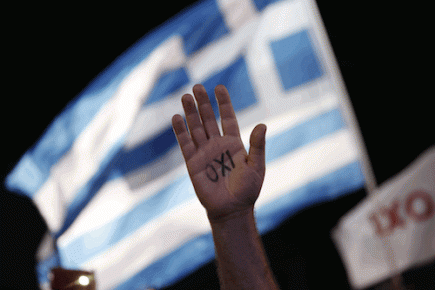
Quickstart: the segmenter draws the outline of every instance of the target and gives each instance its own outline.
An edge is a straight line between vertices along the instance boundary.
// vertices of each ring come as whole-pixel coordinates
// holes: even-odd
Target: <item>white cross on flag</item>
[[[349,279],[355,288],[365,288],[398,274],[414,266],[418,266],[434,261],[435,257],[435,147],[431,147],[423,153],[412,163],[400,173],[380,186],[372,195],[364,200],[342,218],[334,230],[332,236],[347,269]]]

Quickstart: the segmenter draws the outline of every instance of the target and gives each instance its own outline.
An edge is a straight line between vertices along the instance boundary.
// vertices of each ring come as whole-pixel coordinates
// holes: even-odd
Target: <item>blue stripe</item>
[[[348,193],[353,192],[363,187],[365,183],[365,179],[359,161],[355,161],[335,171],[309,183],[263,206],[260,211],[256,214],[257,220],[257,226],[261,235],[280,224],[284,220],[298,212],[310,206],[333,200]]]
[[[173,93],[179,89],[183,86],[189,83],[189,78],[185,68],[179,68],[165,73],[159,78],[152,91],[144,104],[144,108],[145,107],[151,104],[162,100],[169,95]]]
[[[131,150],[127,150],[123,148],[113,164],[110,164],[115,168],[112,170],[118,170],[123,176],[139,168],[147,165],[158,160],[163,156],[171,149],[177,145],[177,141],[175,135],[171,126],[165,129],[154,138],[149,141],[142,144],[138,146]]]
[[[190,180],[186,176],[173,182],[151,198],[143,202],[131,210],[125,215],[114,220],[89,235],[82,236],[72,242],[64,248],[59,249],[64,261],[68,261],[69,257],[77,257],[70,261],[69,260],[68,265],[80,264],[90,259],[95,255],[110,248],[112,246],[133,233],[140,227],[152,219],[161,215],[170,210],[174,207],[195,197],[194,189],[190,185]],[[266,162],[270,162],[300,147],[315,141],[344,127],[344,122],[338,109],[334,109],[317,116],[279,134],[267,140],[266,145]],[[96,194],[103,184],[111,177],[121,175],[116,167],[117,162],[112,162],[109,166],[115,166],[106,169],[101,175],[100,180],[95,181],[92,188],[86,192],[81,192],[79,196],[86,199]],[[72,204],[68,213],[65,229],[72,223],[74,215],[78,215],[81,210],[81,204],[78,202]],[[123,156],[114,158],[116,160],[124,160],[134,159],[134,156],[127,158]],[[82,253],[78,258],[74,253]],[[126,171],[121,174],[125,175]]]
[[[188,56],[229,32],[214,0],[208,0],[196,3],[178,14],[150,33],[146,35],[121,55],[89,84],[54,120],[38,141],[25,154],[5,180],[7,189],[32,197],[36,193],[49,177],[51,167],[56,164],[63,155],[69,150],[76,139],[89,124],[101,108],[114,94],[121,83],[137,65],[149,56],[152,51],[168,38],[175,35],[181,35],[184,40],[185,52]]]
[[[218,105],[215,97],[214,96],[214,90],[217,84],[221,84],[226,87],[231,97],[234,110],[237,112],[241,111],[257,103],[257,101],[250,79],[244,57],[240,57],[231,64],[215,74],[211,76],[203,82],[203,84],[209,96],[212,107],[216,117],[219,118],[219,114]]]
[[[181,18],[176,18],[174,22],[177,25],[172,28],[175,32],[183,37],[185,53],[189,56],[204,47],[208,44],[224,36],[230,32],[226,25],[221,13],[215,0],[209,0],[207,1],[202,1],[181,16]]]
[[[258,11],[263,11],[268,5],[282,0],[253,0],[254,3]]]
[[[300,124],[266,140],[266,162],[270,162],[296,149],[306,145],[345,127],[345,123],[339,109],[334,109],[324,113],[308,120]]]
[[[310,35],[307,29],[291,35],[282,39],[270,43],[281,80],[286,91],[312,81],[322,76],[323,72],[319,61],[310,39]]]
[[[353,192],[364,186],[364,177],[359,162],[353,162],[337,170],[288,193],[281,197],[263,206],[256,211],[257,228],[262,235],[276,228],[287,218],[294,215],[307,206],[333,200],[339,197]],[[212,234],[208,233],[191,240],[169,254],[148,267],[142,270],[130,279],[119,285],[114,289],[121,290],[151,288],[160,288],[167,287],[178,282],[178,281],[192,273],[198,268],[211,261],[214,257],[214,247]]]
[[[60,267],[61,265],[58,253],[55,250],[55,252],[45,259],[38,262],[36,266],[36,274],[38,281],[39,284],[50,283],[48,275],[51,271],[52,268]]]
[[[200,267],[211,261],[215,256],[213,238],[211,233],[209,233],[195,238],[179,247],[177,249],[161,259],[140,271],[134,276],[128,280],[114,288],[117,290],[144,289],[160,289],[176,283],[183,278],[192,273]]]

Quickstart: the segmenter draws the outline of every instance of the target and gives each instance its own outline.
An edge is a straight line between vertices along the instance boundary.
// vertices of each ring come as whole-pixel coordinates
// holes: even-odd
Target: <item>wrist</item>
[[[217,226],[225,226],[233,224],[241,224],[254,221],[255,224],[254,211],[254,206],[245,209],[228,214],[225,215],[215,216],[208,215],[208,219],[212,227]]]

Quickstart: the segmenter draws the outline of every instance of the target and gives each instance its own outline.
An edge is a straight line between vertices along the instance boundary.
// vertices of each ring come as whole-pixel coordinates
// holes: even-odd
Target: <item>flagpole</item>
[[[373,195],[378,187],[376,179],[366,147],[364,145],[364,141],[353,107],[340,70],[336,63],[334,62],[329,63],[331,69],[334,73],[332,74],[335,87],[340,91],[339,93],[342,98],[345,108],[346,115],[344,116],[350,125],[356,139],[356,144],[362,153],[362,158],[361,158],[363,173],[366,179],[365,188],[368,196]],[[313,0],[308,2],[310,4],[314,14],[317,19],[317,23],[321,23],[324,25],[318,25],[318,31],[320,31],[318,37],[324,39],[323,43],[325,44],[326,52],[328,54],[334,59],[336,58],[327,36],[328,35],[316,2],[317,0]],[[398,273],[391,278],[391,285],[393,290],[405,290],[406,288],[403,284],[403,279],[401,273]],[[394,261],[390,261],[393,264],[393,268],[396,268]],[[389,261],[392,256],[388,255]]]
[[[340,106],[345,109],[342,110],[345,120],[353,134],[351,135],[355,138],[354,143],[358,148],[361,153],[361,159],[362,169],[365,180],[365,188],[368,195],[371,195],[377,187],[377,181],[371,163],[354,109],[341,72],[336,60],[336,57],[331,44],[321,15],[316,0],[312,0],[307,2],[314,15],[316,28],[314,31],[317,32],[317,36],[324,45],[324,54],[330,56],[325,59],[327,60],[331,59],[334,61],[327,61],[327,65],[328,69],[331,73],[333,85],[337,91],[341,101]]]

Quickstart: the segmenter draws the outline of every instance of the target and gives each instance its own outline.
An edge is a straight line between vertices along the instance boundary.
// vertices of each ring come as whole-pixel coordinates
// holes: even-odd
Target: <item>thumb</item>
[[[265,172],[265,137],[267,128],[265,124],[258,124],[253,130],[250,137],[250,146],[248,158],[248,164],[253,167],[263,176]]]

